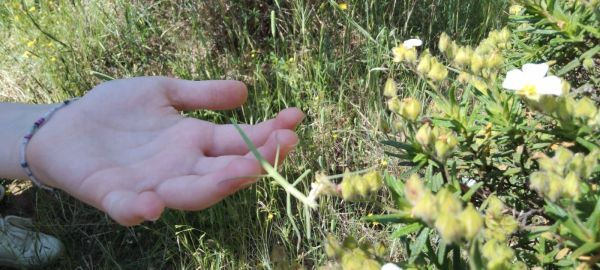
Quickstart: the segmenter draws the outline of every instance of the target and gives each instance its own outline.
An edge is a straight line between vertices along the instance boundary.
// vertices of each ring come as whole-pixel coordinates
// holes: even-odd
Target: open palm
[[[232,125],[219,125],[209,122],[182,116],[178,111],[198,109],[230,109],[243,105],[248,92],[242,83],[234,81],[188,81],[162,77],[141,77],[102,83],[79,100],[59,111],[32,139],[27,151],[28,160],[35,175],[46,185],[62,189],[79,199],[106,212],[121,225],[134,225],[146,220],[155,220],[159,218],[165,207],[187,210],[198,210],[206,208],[241,188],[253,182],[262,170],[239,134]],[[281,111],[276,118],[257,124],[242,127],[266,159],[273,163],[279,149],[279,156],[284,157],[299,140],[293,130],[303,117],[302,112],[294,108]]]

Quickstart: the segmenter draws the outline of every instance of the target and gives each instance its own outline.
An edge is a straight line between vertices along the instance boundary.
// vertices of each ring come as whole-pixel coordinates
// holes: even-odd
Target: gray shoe
[[[13,216],[7,216],[0,219],[0,266],[6,266],[18,268],[34,268],[46,265],[62,255],[64,248],[63,244],[57,238],[40,232],[36,232],[30,219]]]

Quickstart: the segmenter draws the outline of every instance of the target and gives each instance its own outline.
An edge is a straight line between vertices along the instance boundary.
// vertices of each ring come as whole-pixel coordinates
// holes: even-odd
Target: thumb
[[[246,101],[247,95],[247,89],[244,83],[239,81],[227,80],[191,81],[172,78],[160,77],[162,89],[173,107],[179,110],[187,110],[204,109],[217,110],[232,109],[240,106]]]

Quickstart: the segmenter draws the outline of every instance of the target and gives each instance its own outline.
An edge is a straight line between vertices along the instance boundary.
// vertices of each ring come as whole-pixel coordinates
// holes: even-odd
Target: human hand
[[[27,151],[28,162],[35,176],[46,185],[64,190],[73,196],[109,214],[115,221],[126,226],[138,224],[145,220],[158,220],[165,207],[184,210],[201,210],[212,205],[238,190],[254,182],[262,169],[233,125],[220,125],[192,118],[183,117],[179,112],[183,110],[206,109],[222,110],[238,107],[246,101],[247,91],[244,83],[233,81],[190,81],[161,77],[141,77],[112,81],[100,84],[79,100],[60,110],[36,134],[30,142]],[[283,158],[299,140],[293,130],[303,118],[303,114],[299,109],[291,108],[282,111],[273,119],[254,125],[242,125],[243,129],[266,159],[273,164],[279,144],[279,157]]]

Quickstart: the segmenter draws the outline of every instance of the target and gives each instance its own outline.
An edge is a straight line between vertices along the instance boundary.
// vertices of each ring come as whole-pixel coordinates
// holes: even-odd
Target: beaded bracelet
[[[32,171],[27,161],[26,156],[26,149],[29,143],[32,138],[38,131],[53,115],[57,111],[63,108],[79,98],[74,99],[66,100],[56,107],[53,108],[36,121],[26,135],[22,139],[20,147],[20,165],[30,180],[37,186],[48,190],[52,190],[52,188],[43,184],[34,176]]]

